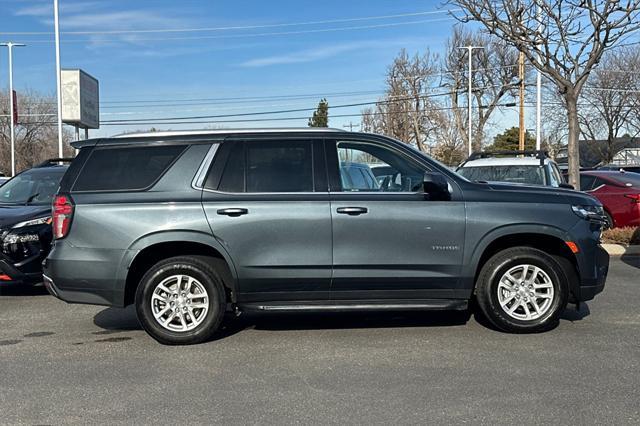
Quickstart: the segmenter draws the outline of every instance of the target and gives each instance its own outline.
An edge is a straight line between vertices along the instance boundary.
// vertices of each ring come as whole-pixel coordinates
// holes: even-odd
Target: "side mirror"
[[[442,174],[435,172],[425,172],[423,180],[423,188],[426,195],[428,195],[429,199],[435,201],[447,201],[451,199],[451,195],[448,188],[449,188],[448,183],[446,179]]]
[[[560,183],[559,186],[561,188],[570,189],[574,189],[576,188],[572,185],[567,183]]]

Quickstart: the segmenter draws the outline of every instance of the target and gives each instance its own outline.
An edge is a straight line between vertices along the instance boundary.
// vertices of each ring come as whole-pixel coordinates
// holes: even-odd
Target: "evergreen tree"
[[[309,119],[308,124],[309,127],[328,127],[328,110],[329,106],[327,101],[324,97],[319,103],[316,111],[313,112],[313,116]]]
[[[519,127],[513,127],[506,130],[502,133],[495,136],[493,144],[486,147],[486,151],[501,151],[505,150],[512,151],[519,149]],[[529,132],[525,132],[525,150],[535,150],[535,138]]]

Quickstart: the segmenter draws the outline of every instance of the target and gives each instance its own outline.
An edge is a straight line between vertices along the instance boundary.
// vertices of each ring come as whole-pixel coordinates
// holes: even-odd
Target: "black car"
[[[30,285],[42,282],[42,262],[50,250],[52,238],[51,221],[51,207],[52,199],[68,166],[60,164],[69,160],[52,159],[15,176],[0,187],[0,288],[4,286],[25,284]]]

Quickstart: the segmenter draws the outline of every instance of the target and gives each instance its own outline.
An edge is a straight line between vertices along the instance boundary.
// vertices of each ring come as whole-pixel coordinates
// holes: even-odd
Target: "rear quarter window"
[[[120,148],[96,148],[91,153],[74,184],[73,191],[102,191],[141,190],[146,189],[157,181],[187,147],[183,145],[167,146],[124,147]]]

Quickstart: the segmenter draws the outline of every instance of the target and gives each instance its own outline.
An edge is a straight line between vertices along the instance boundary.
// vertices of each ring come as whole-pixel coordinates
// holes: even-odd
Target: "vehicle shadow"
[[[576,306],[571,304],[567,306],[561,316],[561,320],[565,320],[573,322],[575,321],[579,321],[590,315],[590,310],[588,305],[583,301],[580,305],[579,309],[574,308]]]
[[[107,308],[97,313],[94,317],[94,324],[99,327],[105,330],[118,331],[122,331],[141,330],[142,328],[138,321],[135,310],[135,307],[132,305],[125,308]]]
[[[0,285],[0,296],[41,296],[50,295],[46,289],[43,285],[20,285],[4,286]]]
[[[233,335],[248,329],[274,331],[297,330],[348,329],[377,328],[429,327],[466,325],[471,316],[471,311],[394,312],[338,313],[325,314],[311,313],[245,313],[238,317],[230,314],[225,319],[222,327],[215,339],[219,339]],[[102,329],[115,332],[120,331],[142,330],[141,326],[137,319],[135,309],[132,305],[126,308],[107,308],[97,313],[94,317],[94,324]]]
[[[628,255],[624,254],[626,255],[621,256],[621,261],[625,263],[630,266],[640,269],[640,255]]]

